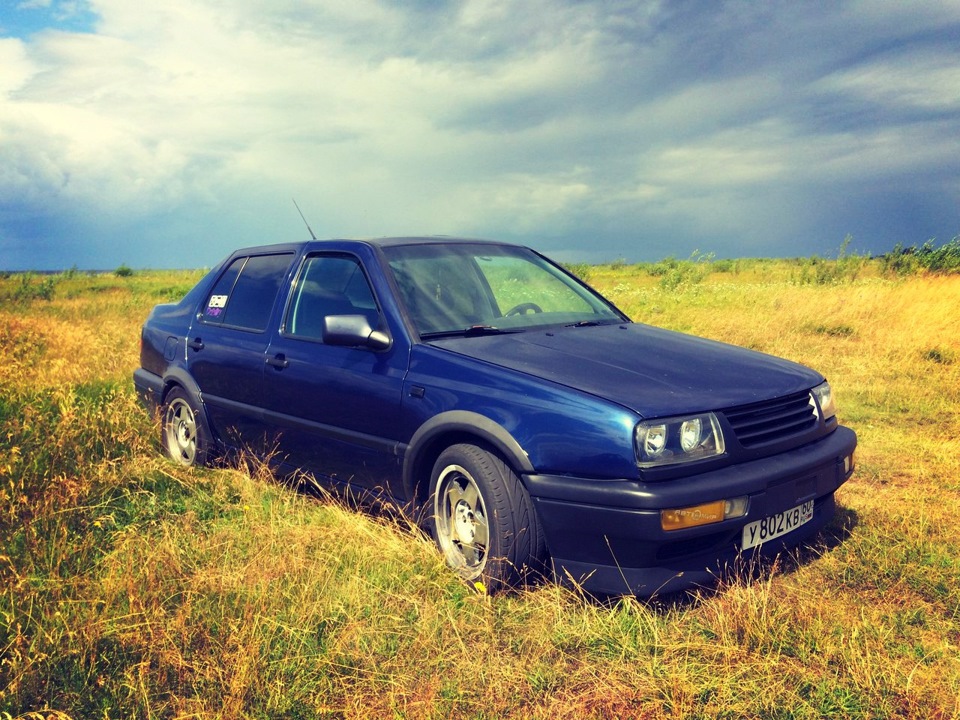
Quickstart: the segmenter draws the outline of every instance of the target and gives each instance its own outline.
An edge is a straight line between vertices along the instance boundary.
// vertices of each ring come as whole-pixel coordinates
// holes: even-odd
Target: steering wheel
[[[539,305],[531,302],[525,302],[517,305],[507,311],[503,316],[506,317],[531,313],[542,313],[543,311]]]

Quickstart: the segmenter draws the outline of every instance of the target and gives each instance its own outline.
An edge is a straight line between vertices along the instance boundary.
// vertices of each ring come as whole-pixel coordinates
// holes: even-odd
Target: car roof
[[[509,245],[509,243],[483,239],[436,235],[434,236],[401,236],[366,238],[344,239],[336,239],[335,242],[354,242],[384,247],[408,245],[453,244],[467,243],[474,244]],[[322,243],[327,241],[319,240],[314,242]]]
[[[364,245],[382,247],[441,244],[478,244],[508,246],[516,247],[516,244],[491,240],[437,235],[438,236],[404,236],[365,238],[336,238],[322,239],[255,246],[240,248],[234,251],[231,256],[250,254],[286,252],[296,251],[306,246],[311,250],[322,248],[325,244],[356,245]]]

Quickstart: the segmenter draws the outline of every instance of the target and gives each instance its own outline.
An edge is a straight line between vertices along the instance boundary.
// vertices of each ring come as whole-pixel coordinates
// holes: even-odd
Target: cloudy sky
[[[146,4],[132,0],[0,0],[0,269],[209,267],[235,247],[301,239],[309,235],[291,200],[295,198],[318,237],[447,234],[523,241],[564,261],[655,260],[699,251],[720,257],[834,255],[848,233],[855,251],[872,253],[960,235],[960,1],[762,2],[599,0],[170,0]]]

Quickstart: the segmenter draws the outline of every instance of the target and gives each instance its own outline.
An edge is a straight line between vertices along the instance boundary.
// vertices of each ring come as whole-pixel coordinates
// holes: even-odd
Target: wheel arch
[[[203,419],[211,435],[211,440],[216,443],[218,436],[206,404],[203,400],[201,391],[198,385],[191,375],[181,368],[171,368],[163,378],[159,406],[161,414],[169,394],[175,387],[179,387],[189,394],[199,412],[203,414]]]
[[[195,380],[186,372],[177,368],[171,368],[163,377],[160,401],[161,406],[165,403],[166,399],[170,392],[174,387],[179,387],[186,391],[197,404],[198,407],[205,409],[202,399],[200,389]]]
[[[527,454],[513,436],[501,425],[488,417],[469,411],[448,411],[432,417],[419,428],[411,439],[404,457],[403,474],[403,486],[407,499],[418,505],[423,501],[429,490],[429,481],[433,466],[437,458],[446,448],[459,443],[469,443],[487,447],[498,454],[521,476],[535,471]]]

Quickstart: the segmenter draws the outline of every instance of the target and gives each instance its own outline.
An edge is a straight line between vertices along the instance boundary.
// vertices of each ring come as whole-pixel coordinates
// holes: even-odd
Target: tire
[[[473,584],[480,582],[489,593],[527,583],[543,570],[546,558],[545,542],[529,496],[516,474],[500,457],[484,449],[470,444],[459,444],[447,448],[437,459],[431,476],[430,495],[433,507],[432,531],[434,539],[447,562],[463,579]]]
[[[211,436],[202,409],[197,406],[187,392],[179,387],[173,387],[165,398],[162,412],[161,441],[166,455],[179,464],[185,466],[202,466],[208,464],[212,452]]]

